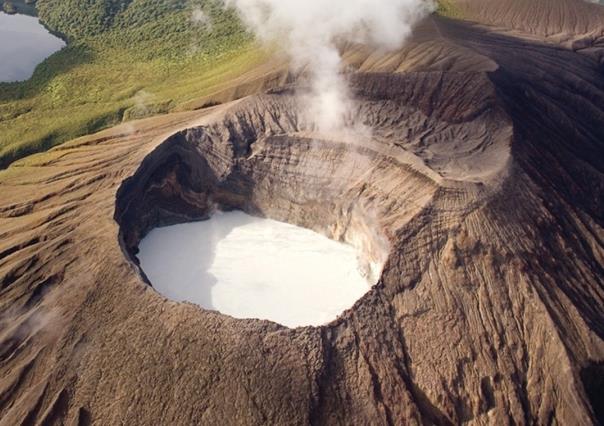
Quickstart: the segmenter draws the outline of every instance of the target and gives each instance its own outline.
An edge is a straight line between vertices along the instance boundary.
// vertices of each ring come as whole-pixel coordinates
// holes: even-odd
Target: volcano
[[[205,108],[147,119],[88,136],[17,162],[0,174],[0,425],[39,424],[596,424],[604,419],[604,13],[600,5],[569,0],[457,1],[464,20],[433,15],[418,25],[411,40],[402,50],[385,55],[361,45],[346,45],[343,55],[351,70],[349,81],[355,104],[348,121],[369,126],[372,134],[322,133],[299,111],[293,92],[305,82],[279,62],[270,62],[235,81],[234,86],[200,101]],[[267,320],[243,319],[162,297],[139,264],[139,244],[156,228],[211,219],[216,210],[241,212],[302,227],[356,247],[368,263],[384,264],[376,284],[351,307],[326,325],[292,328]]]

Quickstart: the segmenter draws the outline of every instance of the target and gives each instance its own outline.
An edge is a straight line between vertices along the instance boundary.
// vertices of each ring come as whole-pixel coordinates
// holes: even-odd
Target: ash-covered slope
[[[578,52],[591,57],[602,66],[604,66],[604,7],[585,0],[495,0],[454,0],[454,11],[463,19],[497,27],[499,31],[507,32],[521,37],[525,36],[534,37],[552,43],[559,44],[570,50]]]
[[[592,43],[602,46],[604,35],[604,8],[584,0],[485,0],[481,1],[473,0],[454,0],[452,3],[455,14],[466,19],[489,25],[494,25],[506,30],[515,30],[541,37],[549,38],[553,41],[569,42],[583,40],[584,45]]]
[[[355,117],[374,127],[374,136],[316,134],[297,112],[289,90],[277,90],[206,110],[153,119],[86,138],[20,162],[0,174],[0,425],[19,424],[485,424],[594,424],[601,415],[604,366],[604,83],[601,67],[594,58],[547,42],[524,39],[466,23],[431,18],[406,50],[384,58],[352,47],[346,58],[361,70],[350,78],[358,102]],[[306,226],[362,246],[368,257],[389,256],[380,283],[340,319],[324,327],[291,330],[269,322],[237,320],[187,304],[166,301],[147,284],[136,266],[136,244],[153,226],[207,217],[214,205],[239,209]]]

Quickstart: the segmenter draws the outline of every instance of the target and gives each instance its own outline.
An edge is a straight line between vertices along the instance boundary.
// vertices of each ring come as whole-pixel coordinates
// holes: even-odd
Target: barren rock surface
[[[604,366],[604,77],[597,59],[552,42],[526,38],[469,23],[433,17],[423,24],[413,41],[399,53],[381,57],[351,45],[345,57],[358,70],[349,77],[358,103],[352,122],[363,122],[373,128],[373,134],[319,134],[299,114],[289,86],[204,110],[153,118],[84,138],[18,162],[0,175],[0,425],[37,424],[595,424],[602,419]],[[191,305],[170,302],[151,289],[136,263],[137,243],[152,227],[207,218],[217,206],[295,223],[360,246],[368,258],[387,258],[381,281],[351,309],[326,327],[289,329],[266,321],[238,320]]]

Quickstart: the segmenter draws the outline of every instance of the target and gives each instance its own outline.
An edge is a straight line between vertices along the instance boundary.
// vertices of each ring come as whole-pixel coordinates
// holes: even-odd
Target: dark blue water
[[[65,46],[65,42],[52,34],[40,24],[38,18],[24,15],[10,15],[0,12],[0,82],[20,81],[29,79],[32,75],[36,66],[46,58]]]

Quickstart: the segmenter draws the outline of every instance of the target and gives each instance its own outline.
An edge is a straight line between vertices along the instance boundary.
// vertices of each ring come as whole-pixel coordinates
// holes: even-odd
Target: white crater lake
[[[37,17],[17,14],[10,15],[0,11],[0,82],[9,82],[26,80],[31,77],[37,65],[49,56],[65,46],[65,42],[52,34],[40,23]]]
[[[373,285],[362,274],[356,249],[349,245],[337,242],[315,232],[289,224],[250,216],[242,212],[216,213],[210,220],[154,229],[140,243],[138,257],[141,267],[156,290],[167,298],[180,302],[185,301],[241,319],[266,319],[290,327],[323,325],[335,319],[365,294]]]

